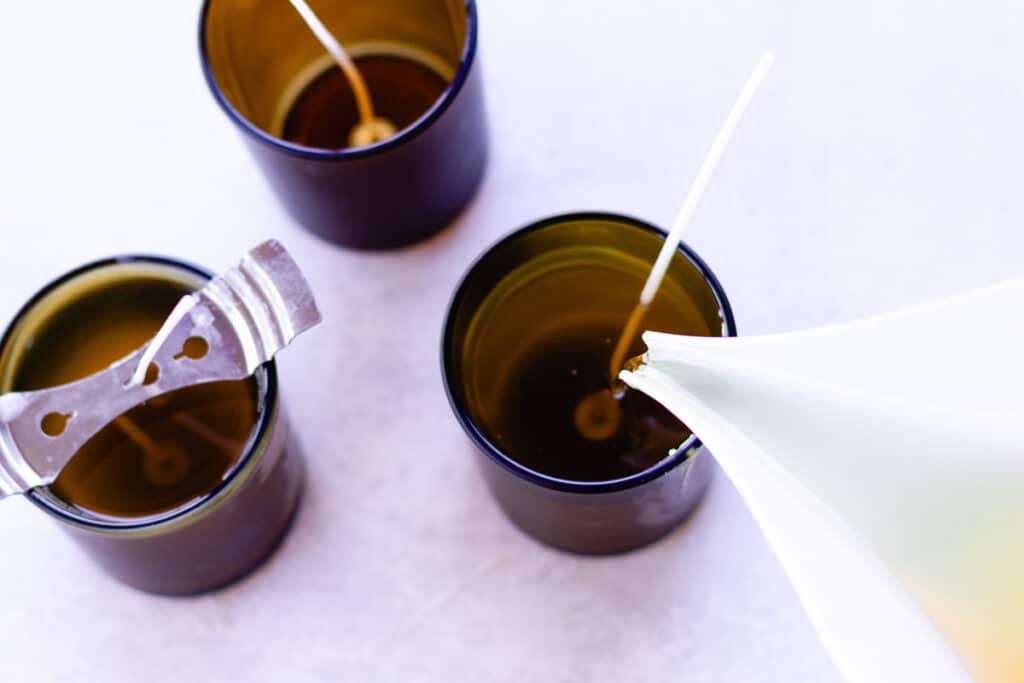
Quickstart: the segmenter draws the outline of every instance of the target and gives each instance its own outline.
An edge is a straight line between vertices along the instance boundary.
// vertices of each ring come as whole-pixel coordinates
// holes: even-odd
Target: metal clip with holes
[[[52,483],[66,464],[88,440],[122,413],[151,398],[189,386],[217,381],[245,379],[301,333],[319,323],[321,317],[308,283],[285,249],[273,239],[251,250],[236,267],[209,282],[203,289],[182,298],[152,341],[106,370],[69,384],[45,390],[0,395],[0,499]]]

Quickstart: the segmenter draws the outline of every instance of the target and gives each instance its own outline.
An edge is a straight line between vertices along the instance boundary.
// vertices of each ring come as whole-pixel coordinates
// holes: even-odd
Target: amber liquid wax
[[[145,518],[172,510],[214,490],[240,457],[257,420],[257,391],[254,379],[233,382],[219,382],[182,389],[147,401],[124,414],[88,441],[72,459],[49,489],[54,495],[74,507],[105,518]],[[105,368],[143,345],[156,333],[178,300],[189,291],[183,284],[166,279],[139,275],[131,278],[104,282],[78,294],[51,314],[34,330],[31,346],[17,366],[13,382],[15,391],[41,389],[80,379]]]
[[[375,115],[391,122],[398,131],[406,128],[428,111],[447,89],[449,83],[432,69],[412,59],[390,55],[369,55],[356,57],[353,61],[362,74],[373,101]],[[282,135],[286,140],[309,147],[328,149],[341,149],[349,147],[349,135],[360,120],[353,91],[339,68],[333,65],[315,78],[299,95],[285,119]]]
[[[607,255],[595,254],[593,259],[581,258],[574,264],[552,268],[539,264],[538,273],[499,286],[483,305],[491,308],[493,317],[476,331],[469,362],[476,365],[480,422],[487,426],[488,438],[522,465],[546,475],[573,481],[606,481],[626,477],[651,468],[691,436],[687,427],[648,396],[625,388],[618,401],[618,412],[609,434],[580,429],[580,404],[596,393],[607,392],[611,383],[609,364],[612,352],[643,286],[645,274],[642,262],[631,270],[609,261]],[[709,325],[680,286],[667,282],[646,313],[642,329],[706,336],[712,333]],[[644,343],[637,337],[629,349],[630,356],[644,353]]]

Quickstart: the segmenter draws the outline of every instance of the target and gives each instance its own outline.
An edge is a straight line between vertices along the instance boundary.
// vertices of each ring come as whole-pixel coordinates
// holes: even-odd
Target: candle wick
[[[145,456],[157,460],[161,459],[162,453],[160,446],[153,440],[129,418],[123,415],[114,419],[114,424],[143,452]]]
[[[349,137],[349,144],[354,147],[365,146],[389,138],[398,131],[390,121],[376,117],[371,95],[362,74],[342,45],[317,16],[305,0],[289,0],[314,35],[333,58],[349,83],[355,97],[360,121],[351,131]]]
[[[642,290],[638,304],[634,308],[613,353],[610,364],[610,380],[613,388],[624,365],[626,354],[633,341],[648,307],[655,297],[697,206],[705,191],[717,166],[743,115],[771,66],[775,56],[770,52],[765,52],[748,79],[714,140],[677,216],[672,228],[663,245]]]
[[[192,415],[186,412],[180,411],[170,415],[171,421],[195,437],[201,439],[227,456],[233,457],[240,451],[243,444],[220,434]]]
[[[132,420],[123,414],[112,421],[126,437],[142,451],[141,469],[145,477],[151,484],[159,486],[168,486],[179,483],[189,471],[189,458],[180,446],[169,442],[160,444],[155,441]]]
[[[168,442],[159,443],[154,440],[132,420],[124,414],[114,419],[113,423],[143,454],[143,473],[152,484],[163,485],[176,483],[186,474],[188,467],[188,459],[181,445]],[[230,458],[239,452],[241,445],[222,436],[189,414],[182,412],[176,412],[169,417],[177,426],[206,442]]]

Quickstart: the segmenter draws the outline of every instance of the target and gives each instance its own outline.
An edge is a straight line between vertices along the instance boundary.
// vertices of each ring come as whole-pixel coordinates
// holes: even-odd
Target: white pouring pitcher
[[[746,501],[791,580],[815,628],[843,675],[855,682],[939,683],[974,680],[998,683],[1024,680],[1024,278],[899,313],[800,333],[730,339],[699,338],[653,333],[643,335],[650,350],[643,365],[620,376],[626,383],[658,400],[685,422],[709,448]]]

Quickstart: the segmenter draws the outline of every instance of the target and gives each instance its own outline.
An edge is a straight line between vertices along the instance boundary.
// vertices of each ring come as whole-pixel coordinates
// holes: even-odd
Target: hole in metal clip
[[[207,355],[209,348],[208,342],[203,337],[193,336],[185,340],[181,352],[173,357],[176,361],[187,357],[194,360],[200,359]]]
[[[145,386],[149,386],[157,382],[160,376],[160,367],[155,363],[150,363],[146,371],[142,384]]]
[[[68,421],[73,417],[73,414],[64,414],[57,412],[51,412],[43,417],[40,424],[42,431],[48,436],[53,437],[57,437],[64,433],[66,429]]]

